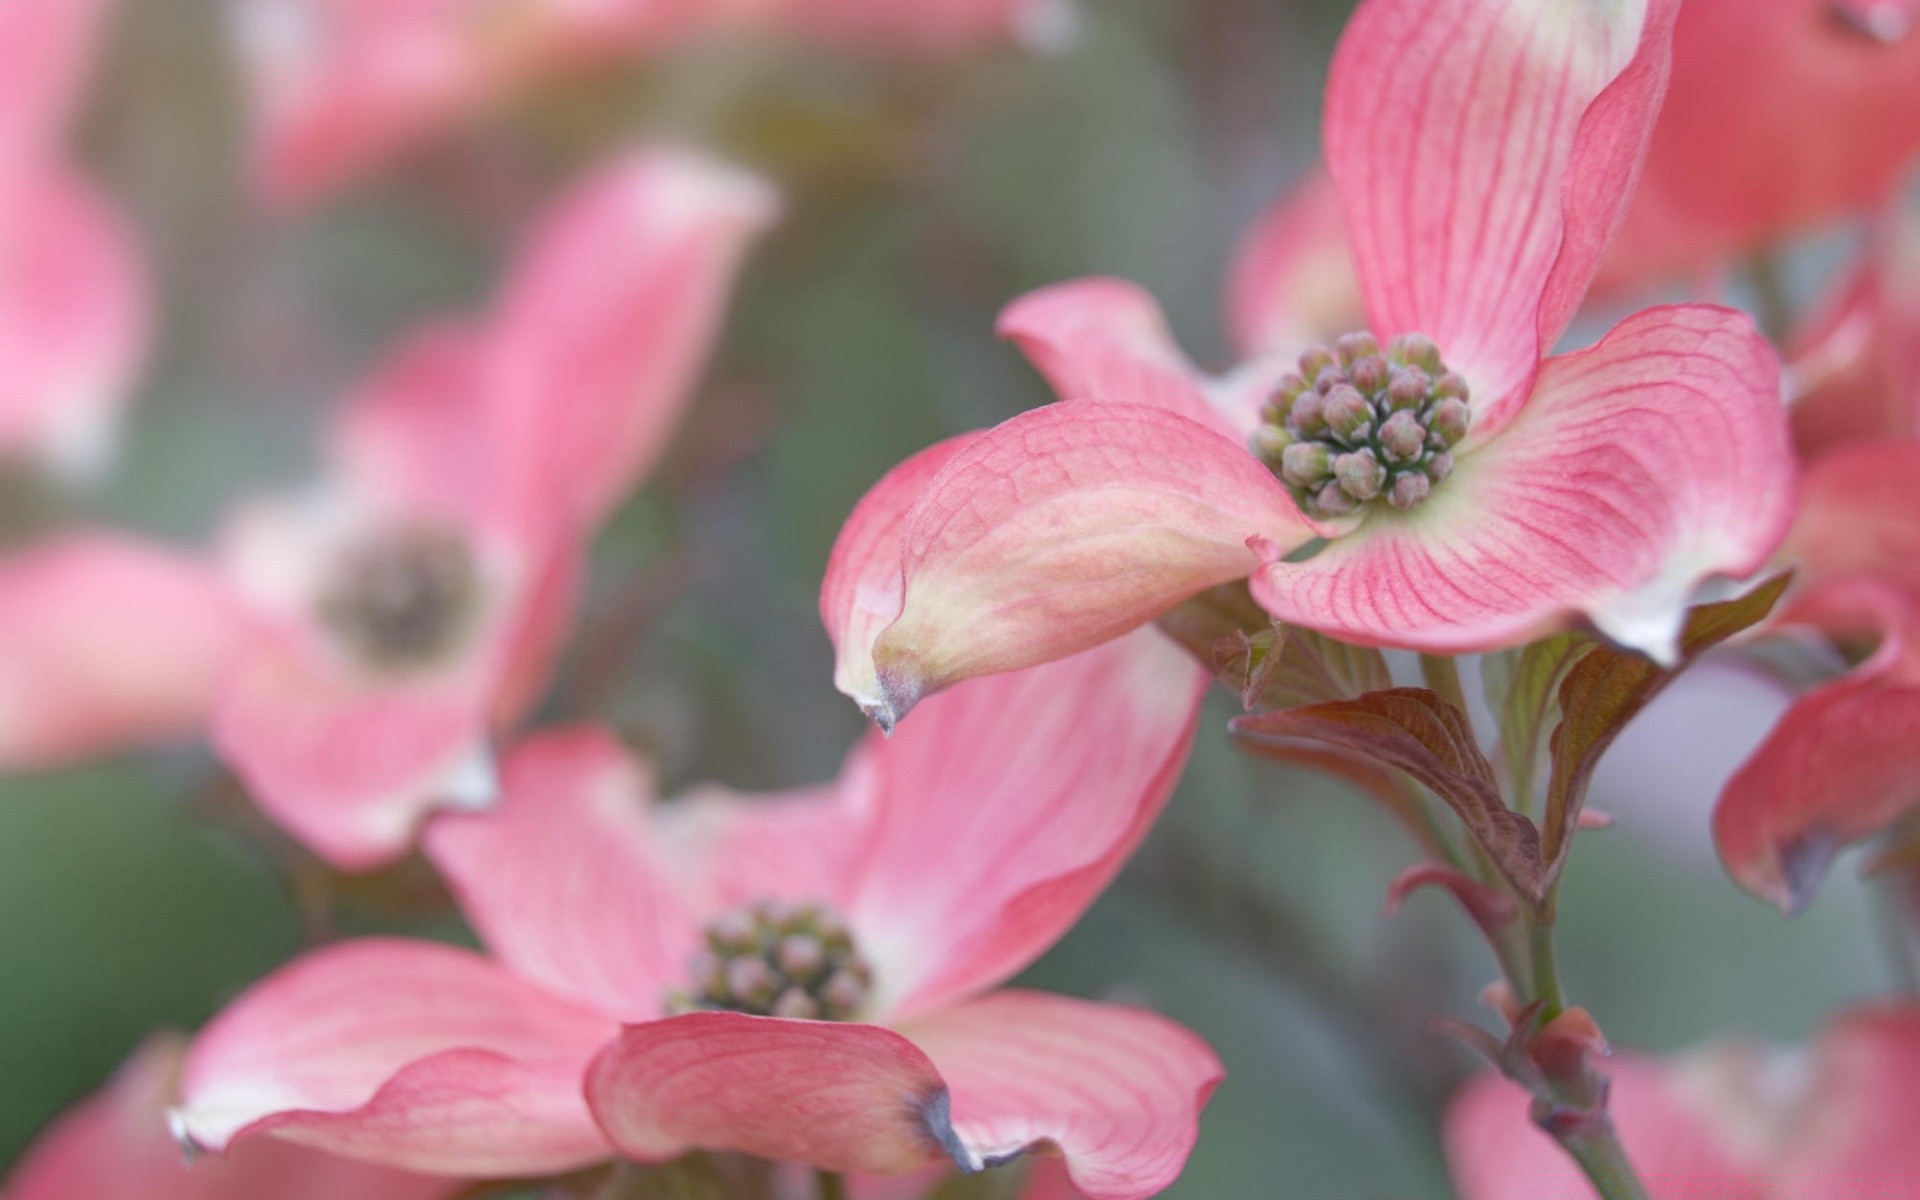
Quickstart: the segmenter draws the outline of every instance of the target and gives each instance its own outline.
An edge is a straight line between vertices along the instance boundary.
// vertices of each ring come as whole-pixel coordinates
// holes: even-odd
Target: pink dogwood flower
[[[649,1162],[704,1147],[863,1173],[905,1174],[950,1161],[969,1171],[1045,1145],[1060,1153],[1077,1187],[1096,1200],[1149,1196],[1177,1176],[1221,1066],[1193,1034],[1142,1010],[995,987],[1062,935],[1113,877],[1165,802],[1187,754],[1205,679],[1169,642],[1147,631],[1076,658],[956,689],[890,741],[870,734],[832,784],[759,799],[709,789],[675,804],[651,804],[649,774],[607,734],[590,728],[539,735],[506,759],[503,804],[496,812],[436,816],[424,843],[493,957],[437,944],[378,939],[347,942],[300,959],[245,993],[200,1035],[189,1058],[176,1128],[190,1143],[219,1151],[266,1133],[390,1165],[491,1176],[553,1172],[622,1153]]]
[[[876,50],[952,52],[1013,35],[1054,41],[1066,27],[1062,0],[920,0],[907,6],[886,0],[241,0],[238,45],[251,85],[257,178],[268,196],[284,205],[313,202],[526,87],[585,68],[627,61],[703,35],[760,30]]]
[[[1675,26],[1672,77],[1633,204],[1603,268],[1602,285],[1620,285],[1725,263],[1790,234],[1875,206],[1892,194],[1920,154],[1920,4],[1912,0],[1687,0]]]
[[[450,1200],[468,1186],[458,1180],[430,1177],[356,1162],[286,1142],[267,1140],[241,1148],[230,1157],[202,1159],[189,1164],[168,1132],[166,1112],[177,1087],[185,1045],[181,1039],[161,1037],[142,1047],[101,1091],[64,1114],[31,1145],[0,1188],[7,1200],[318,1200]]]
[[[1805,906],[1837,852],[1889,828],[1920,804],[1920,550],[1920,517],[1907,494],[1920,464],[1920,442],[1859,442],[1837,447],[1813,461],[1806,472],[1802,512],[1788,543],[1806,584],[1775,620],[1776,634],[1811,636],[1855,664],[1842,675],[1805,691],[1784,713],[1768,736],[1727,782],[1713,812],[1713,832],[1724,866],[1741,886],[1792,914]]]
[[[923,452],[880,481],[848,520],[821,601],[839,653],[838,683],[885,725],[954,680],[1048,660],[1120,634],[1208,587],[1244,578],[1273,616],[1357,643],[1456,653],[1516,644],[1581,618],[1618,642],[1668,659],[1686,608],[1702,581],[1745,577],[1764,563],[1792,519],[1793,469],[1775,354],[1742,314],[1711,306],[1656,307],[1627,318],[1594,347],[1551,358],[1627,200],[1665,79],[1674,0],[1598,6],[1564,0],[1367,0],[1344,32],[1327,86],[1326,151],[1372,327],[1309,350],[1255,412],[1242,375],[1221,383],[1199,378],[1172,342],[1152,301],[1132,285],[1097,279],[1050,288],[1013,304],[1000,321],[1064,400]]]
[[[430,327],[411,337],[338,416],[326,481],[307,494],[242,504],[223,536],[217,585],[193,557],[98,537],[43,554],[0,578],[0,609],[27,613],[24,623],[0,631],[0,695],[24,713],[4,757],[13,764],[107,748],[115,739],[178,730],[203,703],[215,745],[269,813],[333,864],[357,870],[404,852],[420,816],[441,803],[483,803],[493,792],[488,741],[536,699],[568,618],[587,537],[661,451],[708,355],[743,251],[773,216],[776,200],[762,181],[685,151],[643,151],[614,161],[560,200],[532,236],[492,312],[483,320]],[[128,623],[123,606],[139,595],[155,606]]]
[[[1849,1200],[1910,1195],[1920,1183],[1920,1153],[1912,1134],[1913,1089],[1920,1066],[1920,1011],[1905,1005],[1852,1011],[1830,1024],[1810,1047],[1786,1049],[1735,1041],[1718,1043],[1669,1060],[1621,1053],[1606,1066],[1612,1081],[1608,1108],[1625,1149],[1652,1200]],[[1462,1200],[1591,1200],[1597,1195],[1571,1158],[1529,1118],[1530,1096],[1499,1076],[1485,1075],[1472,1082],[1453,1100],[1446,1118],[1445,1141],[1453,1179]]]
[[[66,163],[62,142],[87,76],[107,7],[105,0],[15,0],[0,9],[0,476],[21,471],[75,480],[97,475],[112,454],[119,420],[145,349],[150,318],[142,266],[131,235],[115,207]]]

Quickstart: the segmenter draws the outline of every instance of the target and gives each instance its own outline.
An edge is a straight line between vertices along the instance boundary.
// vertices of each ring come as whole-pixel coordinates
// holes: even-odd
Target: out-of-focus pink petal
[[[0,9],[0,191],[18,184],[17,171],[35,169],[53,153],[71,121],[74,107],[90,73],[108,0],[12,0]]]
[[[619,0],[528,0],[503,4],[453,0],[245,0],[237,14],[238,45],[250,81],[258,185],[273,201],[288,205],[312,203],[526,84],[577,67],[611,61],[677,33],[695,19],[706,19],[701,6],[687,3],[634,4]]]
[[[968,433],[929,446],[893,468],[867,491],[844,523],[832,549],[821,590],[821,617],[836,651],[835,687],[867,709],[882,703],[882,691],[874,670],[872,651],[874,641],[900,614],[904,589],[901,560],[901,539],[904,520],[928,484],[953,457],[979,435]]]
[[[1075,1188],[1093,1200],[1135,1200],[1161,1192],[1179,1176],[1197,1136],[1199,1114],[1225,1073],[1217,1057],[1196,1035],[1163,1017],[1141,1010],[1027,991],[1008,989],[902,1027],[932,1061],[951,1091],[952,1140],[965,1155],[963,1166],[976,1169],[1040,1148],[1060,1153]]]
[[[738,794],[717,786],[704,786],[653,809],[650,842],[664,869],[675,877],[689,904],[704,914],[717,914],[769,898],[822,903],[844,912],[858,884],[857,871],[871,831],[878,780],[870,747],[855,749],[837,780],[824,785],[765,795]]]
[[[0,566],[0,769],[57,767],[87,756],[187,736],[203,725],[219,680],[245,634],[244,619],[206,564],[158,546],[99,532],[75,532],[19,553]]]
[[[1778,1196],[1756,1164],[1731,1146],[1708,1114],[1677,1087],[1664,1063],[1621,1054],[1604,1064],[1612,1083],[1609,1108],[1628,1157],[1655,1200],[1773,1200]],[[1443,1132],[1453,1180],[1462,1200],[1592,1200],[1597,1194],[1562,1148],[1532,1123],[1529,1113],[1530,1098],[1522,1088],[1496,1075],[1484,1074],[1467,1085],[1450,1103]]]
[[[1788,347],[1795,394],[1792,412],[1796,441],[1802,455],[1810,458],[1840,443],[1859,440],[1920,438],[1920,220],[1894,219],[1886,236],[1873,239],[1863,262],[1814,313]]]
[[[530,239],[494,313],[489,336],[490,369],[511,410],[506,437],[544,452],[531,485],[549,497],[563,520],[590,526],[618,503],[660,454],[707,361],[747,246],[778,214],[778,198],[766,181],[693,151],[653,149],[633,152],[598,170],[554,205]]]
[[[1258,564],[1250,538],[1282,554],[1314,536],[1278,480],[1242,447],[1187,417],[1150,405],[1064,403],[1017,415],[966,446],[930,481],[904,522],[901,547],[905,589],[901,615],[875,642],[874,659],[882,694],[869,711],[890,726],[921,698],[964,678],[1029,666],[1089,648],[1144,623],[1200,590],[1244,576]]]
[[[458,1180],[425,1176],[360,1163],[275,1139],[253,1140],[226,1157],[208,1157],[189,1165],[167,1127],[167,1108],[174,1098],[185,1047],[178,1038],[154,1038],[120,1069],[107,1087],[69,1110],[34,1142],[0,1189],[11,1200],[218,1200],[438,1200],[455,1195],[468,1185]]]
[[[1747,890],[1793,914],[1807,904],[1834,855],[1847,845],[1879,832],[1920,803],[1920,620],[1910,595],[1871,577],[1852,576],[1822,584],[1796,598],[1778,624],[1816,627],[1842,645],[1879,644],[1870,657],[1847,676],[1816,688],[1796,700],[1761,745],[1726,783],[1713,814],[1714,840],[1729,874]]]
[[[1297,356],[1307,345],[1328,341],[1365,324],[1365,311],[1338,194],[1325,174],[1316,171],[1270,208],[1243,237],[1234,255],[1227,301],[1227,324],[1242,357],[1251,358],[1272,354]]]
[[[1527,397],[1534,372],[1572,318],[1626,205],[1664,90],[1676,0],[1591,4],[1581,0],[1371,0],[1356,11],[1340,41],[1329,77],[1324,139],[1328,168],[1341,197],[1373,328],[1383,338],[1407,332],[1425,333],[1472,384],[1476,440],[1492,436],[1509,422]]]
[[[1152,405],[1165,408],[1236,439],[1249,431],[1232,425],[1208,398],[1202,378],[1173,339],[1157,301],[1136,285],[1120,279],[1092,278],[1047,287],[1015,301],[1003,311],[996,326],[999,334],[1017,344],[1063,400]]]
[[[1802,475],[1800,510],[1788,547],[1811,580],[1857,573],[1884,579],[1920,591],[1920,505],[1915,498],[1915,482],[1920,479],[1920,442],[1859,442],[1835,448],[1812,461]]]
[[[1891,191],[1920,148],[1920,12],[1910,0],[1687,0],[1674,29],[1672,78],[1630,212],[1606,264],[1605,279],[1612,284],[1642,281],[1735,257],[1773,238],[1875,203]],[[1892,37],[1875,36],[1876,18]]]
[[[951,1144],[947,1091],[927,1056],[901,1035],[874,1025],[790,1020],[705,1011],[629,1027],[595,1061],[587,1079],[587,1100],[607,1135],[622,1152],[643,1160],[663,1160],[695,1147],[737,1151],[844,1171],[899,1175],[938,1161]]]
[[[1429,502],[1403,516],[1383,511],[1306,562],[1269,564],[1253,581],[1256,598],[1278,617],[1358,642],[1454,653],[1523,642],[1583,614],[1610,638],[1670,662],[1685,612],[1699,584],[1716,577],[1743,579],[1761,567],[1784,536],[1793,511],[1795,471],[1774,352],[1745,317],[1730,310],[1689,306],[1647,310],[1623,322],[1596,347],[1547,362],[1522,417],[1495,441],[1466,456]]]
[[[119,418],[146,347],[150,317],[141,258],[121,217],[91,186],[63,171],[43,170],[0,200],[0,367],[0,453],[25,451],[68,477],[86,478],[100,473],[112,453]],[[46,7],[37,3],[21,3],[20,8]]]
[[[592,1057],[618,1030],[610,1020],[562,1001],[471,952],[432,943],[371,939],[341,944],[306,956],[263,980],[222,1012],[192,1044],[173,1125],[180,1138],[215,1151],[266,1132],[358,1159],[409,1169],[480,1177],[549,1174],[609,1155],[581,1097],[581,1080]]]
[[[212,737],[221,756],[244,779],[259,805],[318,854],[342,870],[368,869],[403,854],[420,820],[435,808],[484,800],[486,790],[476,775],[486,771],[486,697],[468,686],[433,684],[387,686],[349,679],[274,636],[258,638],[220,687],[212,712]]]
[[[480,388],[481,334],[462,324],[443,322],[425,324],[404,338],[341,409],[333,430],[334,464],[348,487],[378,497],[383,506],[422,516],[463,518],[484,507],[497,467],[496,436],[476,395]]]
[[[1608,1106],[1626,1151],[1653,1200],[1858,1200],[1865,1197],[1907,1195],[1920,1173],[1910,1116],[1914,1078],[1920,1070],[1920,1010],[1905,1004],[1856,1010],[1835,1021],[1806,1049],[1780,1049],[1737,1042],[1719,1043],[1668,1061],[1623,1054],[1606,1064],[1613,1083]],[[1486,1074],[1463,1089],[1446,1115],[1445,1143],[1456,1186],[1464,1200],[1589,1200],[1595,1194],[1570,1158],[1529,1120],[1527,1094],[1502,1078]]]
[[[537,706],[551,683],[554,670],[572,632],[591,545],[586,537],[561,534],[551,540],[545,560],[533,567],[528,587],[522,588],[502,651],[491,716],[497,728],[512,728]]]
[[[1073,0],[921,0],[911,5],[889,0],[788,0],[774,8],[785,27],[799,35],[830,44],[871,51],[916,54],[953,54],[1010,39],[1040,52],[1063,49],[1078,30]]]
[[[1146,629],[1040,668],[976,679],[928,701],[923,711],[869,751],[878,780],[876,826],[851,920],[878,972],[879,1010],[900,1016],[936,1009],[1004,980],[1039,955],[1069,928],[1113,877],[1151,825],[1176,783],[1189,747],[1208,676],[1167,638]]]
[[[463,909],[490,949],[522,976],[625,1021],[647,1020],[660,1015],[666,992],[680,982],[698,942],[698,921],[682,901],[650,841],[646,811],[654,790],[648,773],[608,732],[584,728],[538,735],[515,748],[503,762],[501,804],[485,813],[442,815],[432,822],[424,837],[425,851],[455,891]]]

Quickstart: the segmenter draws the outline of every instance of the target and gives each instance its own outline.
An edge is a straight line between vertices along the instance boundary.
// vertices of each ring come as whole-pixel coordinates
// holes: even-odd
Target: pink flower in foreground
[[[1110,881],[1163,806],[1185,759],[1205,679],[1169,642],[1148,631],[1070,660],[957,689],[891,741],[870,735],[833,784],[765,799],[706,793],[669,806],[650,805],[648,776],[607,734],[587,729],[538,736],[508,757],[499,811],[436,817],[425,845],[494,957],[430,943],[365,939],[314,953],[269,977],[215,1019],[192,1047],[176,1126],[184,1138],[216,1151],[267,1133],[391,1165],[490,1176],[552,1172],[622,1153],[658,1161],[700,1146],[877,1175],[907,1173],[951,1160],[969,1171],[1050,1142],[1082,1191],[1099,1200],[1149,1196],[1177,1176],[1221,1066],[1194,1035],[1149,1012],[1018,990],[991,990],[1056,941]]]
[[[0,1188],[7,1200],[286,1200],[437,1200],[461,1194],[466,1185],[456,1180],[429,1177],[359,1163],[288,1143],[268,1140],[242,1148],[230,1157],[187,1162],[168,1131],[166,1112],[177,1087],[184,1044],[161,1037],[142,1048],[103,1090],[64,1114],[36,1140]]]
[[[98,473],[112,453],[118,422],[145,347],[149,317],[142,267],[128,229],[113,207],[65,164],[62,144],[73,107],[85,81],[105,8],[104,0],[13,0],[0,9],[0,476],[19,469],[82,478]]]
[[[1850,443],[1817,458],[1806,471],[1801,515],[1789,540],[1805,584],[1772,623],[1776,632],[1819,638],[1857,666],[1801,695],[1723,789],[1712,817],[1715,841],[1727,870],[1744,888],[1792,913],[1806,905],[1834,856],[1844,847],[1884,831],[1920,805],[1920,582],[1920,516],[1911,499],[1912,482],[1920,473],[1920,442]]]
[[[632,59],[698,35],[727,31],[760,30],[876,50],[951,52],[1008,36],[1055,42],[1068,27],[1062,0],[881,0],[241,0],[237,39],[252,93],[257,178],[268,195],[280,203],[305,203],[319,198],[526,87],[584,68]]]
[[[491,795],[489,737],[536,699],[569,614],[586,538],[658,455],[704,364],[744,249],[773,216],[775,200],[762,182],[684,152],[649,151],[619,159],[563,198],[536,231],[487,319],[415,334],[342,411],[334,431],[329,478],[310,494],[243,505],[226,531],[219,581],[191,557],[104,538],[75,537],[0,572],[0,610],[26,615],[0,632],[0,703],[19,708],[0,761],[27,766],[179,730],[209,704],[213,741],[268,812],[335,865],[366,868],[403,851],[420,816],[443,802],[482,802]]]
[[[1915,0],[1687,0],[1676,23],[1671,82],[1633,204],[1603,268],[1603,283],[1626,283],[1730,261],[1784,235],[1881,203],[1920,156],[1920,3]]]
[[[1915,1080],[1920,1077],[1920,1011],[1902,1006],[1856,1011],[1832,1023],[1811,1047],[1790,1050],[1736,1042],[1717,1044],[1671,1060],[1621,1054],[1606,1066],[1612,1081],[1608,1107],[1628,1155],[1653,1200],[1850,1200],[1913,1195],[1920,1191],[1920,1142],[1915,1136]],[[1530,1121],[1528,1094],[1500,1077],[1486,1074],[1457,1095],[1446,1118],[1445,1139],[1454,1182],[1463,1200],[1589,1200],[1596,1194],[1564,1151]]]
[[[1351,641],[1456,653],[1513,644],[1583,618],[1617,641],[1666,659],[1697,586],[1714,577],[1743,578],[1764,564],[1791,519],[1794,474],[1775,354],[1742,314],[1706,305],[1650,309],[1627,319],[1593,348],[1542,361],[1573,315],[1625,200],[1659,100],[1675,0],[1599,6],[1565,0],[1368,0],[1346,29],[1329,80],[1326,143],[1373,328],[1308,351],[1262,412],[1250,414],[1234,388],[1200,381],[1171,342],[1152,301],[1128,285],[1099,280],[1062,285],[1017,302],[1000,321],[1064,400],[922,452],[878,483],[848,520],[821,601],[839,653],[838,683],[884,724],[898,720],[919,698],[959,679],[1068,654],[1150,620],[1199,590],[1244,577],[1274,616]],[[1320,537],[1329,544],[1302,562],[1288,557]]]

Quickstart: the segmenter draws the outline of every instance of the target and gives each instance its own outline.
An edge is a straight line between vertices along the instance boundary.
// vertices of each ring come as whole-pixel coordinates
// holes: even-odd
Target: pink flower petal
[[[0,352],[0,452],[25,452],[62,475],[85,480],[105,468],[115,446],[118,422],[146,347],[150,317],[141,256],[120,214],[89,185],[65,172],[42,170],[0,199]]]
[[[1157,302],[1139,286],[1113,278],[1091,278],[1043,288],[1014,302],[999,316],[998,333],[1018,345],[1062,399],[1152,405],[1165,408],[1238,440],[1249,431],[1230,423],[1207,396],[1204,381],[1174,341]]]
[[[923,0],[907,6],[892,0],[790,0],[774,7],[781,24],[802,37],[868,51],[930,55],[957,53],[1012,39],[1040,52],[1062,49],[1075,33],[1075,16],[1069,0]]]
[[[1284,552],[1313,537],[1278,480],[1240,446],[1195,421],[1150,405],[1065,403],[1017,415],[962,449],[927,486],[904,522],[902,542],[905,600],[900,616],[875,642],[874,657],[882,697],[870,710],[884,725],[898,721],[920,698],[965,678],[1029,666],[1089,648],[1144,623],[1203,589],[1244,576],[1258,564],[1250,538]]]
[[[1920,591],[1920,505],[1915,504],[1914,485],[1920,474],[1920,442],[1862,442],[1834,448],[1811,463],[1803,472],[1801,509],[1789,541],[1789,550],[1811,580],[1857,573],[1884,579]]]
[[[660,454],[706,364],[724,315],[735,275],[752,240],[773,222],[780,204],[770,185],[750,174],[689,150],[634,151],[597,170],[552,206],[519,254],[518,267],[503,290],[489,332],[490,370],[507,395],[510,443],[524,437],[546,454],[533,485],[549,493],[564,519],[591,526],[621,501]]]
[[[926,1056],[903,1036],[874,1025],[786,1020],[722,1012],[701,1012],[628,1027],[594,1062],[587,1081],[587,1100],[606,1134],[623,1153],[647,1161],[665,1160],[693,1147],[738,1151],[843,1171],[899,1175],[938,1161],[949,1145],[948,1097],[940,1076]]]
[[[40,167],[65,135],[77,101],[91,71],[108,0],[13,0],[0,10],[0,192],[17,183],[15,171]]]
[[[1714,838],[1726,869],[1745,889],[1793,914],[1806,906],[1835,853],[1849,844],[1882,831],[1920,803],[1915,781],[1920,759],[1920,623],[1910,595],[1874,579],[1856,576],[1829,582],[1799,596],[1778,622],[1784,626],[1815,626],[1843,644],[1878,641],[1876,652],[1853,671],[1798,698],[1755,752],[1725,784],[1713,814]]]
[[[1606,276],[1613,282],[1643,281],[1741,255],[1774,238],[1873,204],[1891,192],[1920,147],[1920,12],[1907,0],[1687,0],[1674,28],[1671,82],[1629,216],[1608,259]],[[1876,17],[1893,36],[1883,41],[1874,35]]]
[[[454,1196],[468,1186],[459,1180],[423,1176],[360,1163],[276,1139],[253,1140],[225,1157],[209,1157],[189,1165],[167,1129],[167,1107],[174,1097],[185,1048],[179,1040],[154,1038],[123,1066],[106,1088],[63,1114],[28,1150],[0,1190],[12,1200],[207,1200],[440,1200]]]
[[[1199,1114],[1225,1073],[1218,1059],[1196,1035],[1167,1019],[1145,1011],[1034,992],[1001,991],[902,1028],[938,1069],[951,1091],[952,1139],[964,1153],[963,1166],[976,1169],[1043,1147],[1061,1154],[1076,1189],[1092,1200],[1136,1200],[1165,1190],[1179,1175],[1196,1140]]]
[[[1275,616],[1357,642],[1455,653],[1521,643],[1583,614],[1614,640],[1670,662],[1686,607],[1700,584],[1715,577],[1744,578],[1761,568],[1784,534],[1792,510],[1794,470],[1774,353],[1743,316],[1728,310],[1695,306],[1647,310],[1623,322],[1596,347],[1545,363],[1523,417],[1498,439],[1466,456],[1429,502],[1403,516],[1384,511],[1306,562],[1269,564],[1254,580],[1255,595]]]
[[[212,738],[222,757],[244,779],[260,807],[327,861],[345,870],[369,869],[403,854],[422,818],[437,807],[480,800],[470,779],[486,765],[487,697],[458,682],[390,686],[349,679],[279,638],[263,636],[252,646],[222,684],[212,712]]]
[[[1314,172],[1266,211],[1242,240],[1234,255],[1227,302],[1227,323],[1242,357],[1270,356],[1295,357],[1310,344],[1328,341],[1365,325],[1364,308],[1338,194],[1324,172]]]
[[[878,783],[871,744],[852,753],[837,780],[820,786],[762,795],[742,794],[708,784],[653,809],[650,842],[664,869],[674,876],[687,901],[704,915],[720,914],[767,898],[823,903],[843,913],[850,907],[858,881],[857,873],[871,837]]]
[[[1145,1012],[1032,993],[1008,991],[926,1019],[902,1034],[870,1025],[790,1021],[728,1013],[701,1013],[630,1027],[595,1063],[588,1082],[589,1103],[616,1145],[628,1155],[650,1160],[670,1157],[692,1146],[734,1150],[846,1171],[903,1175],[948,1156],[965,1170],[976,1170],[1048,1144],[1059,1149],[1079,1189],[1094,1200],[1131,1200],[1160,1191],[1178,1175],[1195,1138],[1198,1113],[1223,1073],[1218,1061],[1197,1037],[1164,1019]]]
[[[1472,383],[1476,441],[1493,436],[1512,419],[1529,392],[1533,373],[1572,318],[1624,209],[1663,93],[1676,0],[1594,5],[1578,0],[1371,0],[1357,10],[1339,44],[1328,83],[1324,141],[1329,170],[1342,199],[1373,329],[1383,337],[1418,331],[1437,341],[1450,365]]]
[[[194,1042],[185,1070],[181,1104],[172,1117],[178,1136],[221,1152],[236,1140],[267,1133],[360,1159],[408,1169],[483,1177],[548,1174],[592,1162],[610,1154],[581,1100],[581,1080],[591,1058],[618,1030],[612,1022],[554,997],[472,952],[432,943],[368,938],[309,954],[256,985],[220,1014]]]
[[[650,774],[610,735],[597,729],[583,728],[540,735],[516,746],[503,763],[501,804],[485,813],[442,815],[432,822],[423,838],[426,853],[454,890],[464,911],[493,952],[523,977],[624,1021],[658,1017],[667,991],[680,983],[698,940],[698,921],[680,897],[650,840],[646,808],[654,795]]]
[[[75,532],[20,552],[0,566],[0,767],[10,770],[49,768],[136,745],[185,738],[204,723],[217,684],[244,635],[243,618],[207,565],[156,545],[99,532]]]
[[[978,434],[963,434],[929,446],[893,468],[867,491],[844,523],[832,549],[821,590],[821,617],[836,651],[835,687],[869,711],[885,702],[872,659],[873,642],[900,614],[904,588],[901,564],[901,537],[905,519],[930,481]]]
[[[939,1008],[1010,977],[1063,935],[1119,870],[1164,805],[1185,763],[1207,675],[1157,630],[1144,630],[1046,666],[974,680],[927,702],[923,713],[868,750],[877,779],[877,819],[852,917],[865,951],[878,968],[879,1010],[900,1017]]]
[[[1920,439],[1920,220],[1904,215],[1888,219],[1889,231],[1870,242],[1862,261],[1816,309],[1788,345],[1794,396],[1792,414],[1797,444],[1805,458],[1841,443],[1882,438]]]
[[[341,407],[333,429],[333,461],[346,486],[376,497],[384,507],[417,514],[460,519],[487,507],[492,481],[503,465],[496,437],[479,401],[482,336],[462,323],[427,323],[408,333]]]

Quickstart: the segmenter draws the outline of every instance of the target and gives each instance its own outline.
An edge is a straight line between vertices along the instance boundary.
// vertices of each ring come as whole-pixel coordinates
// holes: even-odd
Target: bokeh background
[[[1313,165],[1324,66],[1348,5],[1341,0],[1088,0],[1076,47],[1052,57],[1006,49],[959,61],[893,63],[762,44],[713,45],[550,87],[315,215],[276,218],[252,203],[243,184],[245,119],[221,0],[123,3],[81,136],[78,157],[132,210],[161,289],[159,338],[120,467],[96,505],[104,518],[190,544],[203,541],[232,497],[305,478],[327,410],[415,318],[480,307],[513,233],[561,181],[626,141],[657,135],[711,144],[773,176],[787,193],[787,218],[753,256],[721,351],[664,467],[606,531],[573,653],[543,720],[604,716],[657,759],[666,782],[782,787],[828,777],[863,724],[830,687],[830,651],[814,610],[818,583],[838,524],[867,484],[915,448],[1047,400],[1040,381],[990,332],[998,307],[1027,288],[1080,274],[1118,273],[1151,287],[1198,362],[1228,365],[1219,302],[1231,245],[1256,214]],[[1222,702],[1168,816],[1124,879],[1029,977],[1041,987],[1148,1002],[1201,1031],[1231,1066],[1176,1197],[1447,1195],[1436,1135],[1439,1104],[1472,1061],[1422,1022],[1430,1012],[1470,1017],[1492,966],[1454,913],[1423,897],[1390,922],[1379,915],[1385,884],[1412,853],[1385,819],[1336,786],[1242,757],[1226,744]],[[379,927],[465,938],[418,865],[360,883],[330,878],[257,822],[203,751],[179,751],[0,784],[0,1165],[60,1108],[99,1084],[149,1030],[194,1027],[241,988],[318,937]],[[1791,1041],[1837,1003],[1884,989],[1872,904],[1846,879],[1791,925],[1736,890],[1714,865],[1704,823],[1718,781],[1777,707],[1753,679],[1710,668],[1643,718],[1604,773],[1593,803],[1622,817],[1614,832],[1582,838],[1562,902],[1566,981],[1618,1043],[1669,1051],[1726,1030]]]

